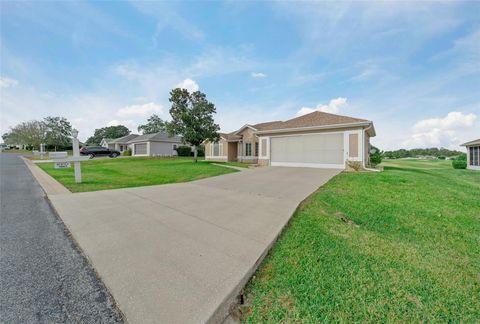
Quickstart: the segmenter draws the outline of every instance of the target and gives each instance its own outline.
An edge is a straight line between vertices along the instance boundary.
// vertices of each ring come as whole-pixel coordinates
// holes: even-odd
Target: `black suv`
[[[86,147],[82,147],[80,150],[80,154],[85,156],[86,155],[90,157],[90,159],[91,159],[97,156],[108,156],[112,158],[115,158],[120,155],[120,151],[112,150],[108,148],[99,146],[88,146]]]

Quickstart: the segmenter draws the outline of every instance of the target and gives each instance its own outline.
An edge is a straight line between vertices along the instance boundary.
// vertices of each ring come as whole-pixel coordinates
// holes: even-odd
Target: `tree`
[[[218,141],[219,137],[219,125],[214,123],[213,115],[216,113],[215,105],[206,99],[206,95],[199,91],[189,93],[187,89],[176,88],[171,91],[169,101],[173,104],[169,112],[172,118],[171,122],[167,123],[167,130],[170,136],[181,135],[184,142],[190,144],[194,150],[194,162],[197,163],[198,147],[205,141]]]
[[[108,138],[112,139],[122,137],[130,134],[130,131],[126,126],[120,125],[116,126],[114,126],[104,127],[99,129],[95,129],[94,135],[88,138],[86,142],[87,145],[100,145],[101,140],[104,138]]]
[[[50,145],[55,147],[55,151],[57,150],[57,146],[64,147],[69,146],[72,127],[70,123],[66,118],[62,117],[49,117],[44,118],[44,122],[47,129],[46,136],[46,144]]]
[[[382,156],[381,151],[377,148],[373,146],[372,145],[370,152],[370,164],[373,166],[375,166],[381,163],[382,161]]]
[[[166,124],[158,115],[154,114],[149,118],[147,119],[147,123],[143,125],[138,126],[138,130],[140,133],[140,131],[144,134],[151,134],[161,132],[165,132],[166,130]]]
[[[2,137],[7,144],[12,145],[26,145],[31,146],[35,148],[39,148],[41,143],[45,143],[46,133],[47,129],[44,122],[40,121],[33,120],[33,121],[24,122],[13,127],[12,127],[8,133],[3,135]]]

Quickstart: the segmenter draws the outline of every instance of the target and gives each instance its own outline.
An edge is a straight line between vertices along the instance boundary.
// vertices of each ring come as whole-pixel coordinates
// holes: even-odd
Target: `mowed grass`
[[[207,162],[203,162],[193,163],[192,158],[152,158],[134,157],[136,158],[97,159],[81,162],[82,178],[82,184],[75,183],[74,176],[73,162],[71,168],[61,169],[55,169],[53,163],[48,163],[36,164],[71,191],[76,192],[92,191],[110,189],[153,185],[184,182],[235,172],[233,169],[213,165]]]
[[[480,323],[480,172],[453,169],[450,161],[395,160],[384,163],[385,171],[381,173],[343,173],[333,179],[301,205],[276,244],[246,288],[247,304],[243,311],[243,321],[251,323],[264,322],[461,322]]]

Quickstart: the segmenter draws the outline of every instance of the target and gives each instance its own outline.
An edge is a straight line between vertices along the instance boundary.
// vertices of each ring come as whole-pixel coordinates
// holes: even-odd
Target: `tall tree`
[[[126,126],[120,125],[116,126],[113,126],[105,127],[98,129],[95,130],[94,135],[88,138],[86,142],[87,145],[99,145],[102,139],[105,138],[113,139],[125,136],[130,134],[130,131]]]
[[[31,146],[35,148],[39,148],[41,143],[45,143],[47,129],[44,122],[40,121],[33,120],[33,121],[24,122],[13,127],[12,127],[8,133],[2,136],[7,144],[14,145],[27,145]]]
[[[167,123],[167,130],[170,136],[177,135],[181,135],[184,142],[190,144],[194,150],[194,162],[197,162],[198,147],[205,141],[218,141],[219,137],[218,132],[220,128],[219,125],[214,123],[213,115],[217,112],[214,104],[208,101],[205,94],[199,91],[189,93],[187,89],[176,88],[171,91],[169,101],[173,104],[169,112],[172,118],[171,122]]]
[[[56,151],[58,146],[62,147],[69,146],[72,127],[70,123],[66,118],[62,117],[52,117],[50,116],[43,119],[47,129],[46,136],[46,144],[49,145],[54,146]]]
[[[166,130],[166,124],[158,115],[154,114],[149,118],[147,119],[147,123],[142,125],[138,126],[138,131],[143,133],[141,134],[150,134],[167,131]]]

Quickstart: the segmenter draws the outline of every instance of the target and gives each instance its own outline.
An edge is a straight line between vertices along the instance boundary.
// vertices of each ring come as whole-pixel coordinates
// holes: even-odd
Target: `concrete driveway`
[[[220,322],[224,319],[232,302],[263,258],[301,201],[339,172],[339,170],[270,167],[254,169],[188,183],[50,196],[52,203],[112,294],[128,321],[132,323],[189,323]]]

